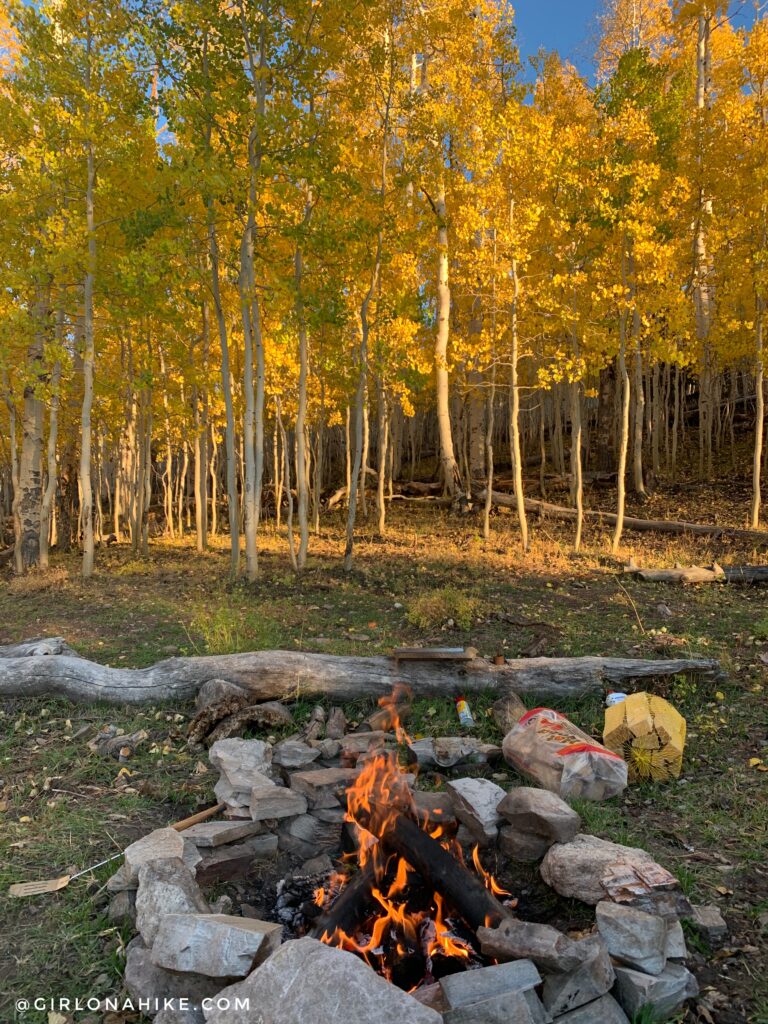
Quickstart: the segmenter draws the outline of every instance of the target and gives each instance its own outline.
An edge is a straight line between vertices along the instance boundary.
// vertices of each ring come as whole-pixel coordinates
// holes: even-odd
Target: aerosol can
[[[475,722],[468,704],[464,696],[456,697],[456,709],[461,727],[465,729],[470,729],[475,726]]]

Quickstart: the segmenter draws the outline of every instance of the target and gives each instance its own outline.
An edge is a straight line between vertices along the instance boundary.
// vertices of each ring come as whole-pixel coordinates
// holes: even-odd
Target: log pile
[[[680,776],[686,733],[686,722],[682,715],[663,698],[643,692],[631,694],[624,700],[606,709],[603,741],[606,747],[623,757],[627,761],[630,781],[649,779],[660,781]]]

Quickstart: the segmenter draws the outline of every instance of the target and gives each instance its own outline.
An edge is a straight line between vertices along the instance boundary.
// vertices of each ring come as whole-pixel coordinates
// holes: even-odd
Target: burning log
[[[485,886],[481,880],[473,874],[436,839],[424,831],[411,818],[392,806],[381,808],[374,805],[369,818],[358,811],[357,822],[378,838],[386,850],[399,855],[430,885],[448,901],[475,932],[481,926],[495,927],[511,914]]]
[[[344,887],[332,905],[317,920],[310,934],[320,940],[324,934],[331,935],[338,930],[347,934],[352,934],[364,912],[366,902],[375,883],[375,874],[373,862],[369,861]]]

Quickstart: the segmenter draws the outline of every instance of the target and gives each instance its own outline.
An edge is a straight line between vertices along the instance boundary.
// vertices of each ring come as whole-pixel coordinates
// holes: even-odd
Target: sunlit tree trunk
[[[436,382],[437,415],[440,457],[444,489],[450,496],[455,494],[459,484],[459,475],[455,454],[451,426],[447,356],[450,326],[451,298],[449,279],[449,254],[447,216],[444,186],[442,182],[433,207],[437,223],[437,326],[434,355]]]
[[[38,284],[33,310],[34,324],[34,336],[27,354],[27,381],[25,385],[22,422],[22,443],[18,477],[18,514],[21,528],[14,551],[14,568],[17,573],[22,573],[39,564],[41,537],[41,508],[43,488],[43,475],[42,458],[44,411],[43,402],[38,390],[42,383],[43,373],[43,355],[49,315],[49,288]]]
[[[91,439],[92,435],[91,418],[93,401],[95,350],[94,321],[94,294],[96,259],[96,240],[94,216],[95,156],[93,143],[89,140],[87,144],[86,211],[87,245],[87,267],[84,284],[84,341],[83,364],[83,395],[81,419],[81,454],[80,458],[81,520],[83,543],[82,575],[87,578],[92,575],[94,567],[93,495],[91,476]],[[90,55],[90,37],[87,47]],[[90,88],[90,80],[85,87]]]
[[[518,376],[519,343],[518,318],[519,284],[517,261],[513,258],[511,266],[513,293],[510,314],[510,377],[511,399],[510,428],[516,507],[521,534],[521,542],[524,553],[529,550],[528,527],[525,506],[521,444],[520,437],[520,400]]]
[[[627,322],[628,311],[622,307],[619,319],[619,335],[618,372],[621,383],[621,403],[617,485],[617,515],[611,548],[614,555],[618,550],[622,536],[625,508],[627,455],[628,457],[631,393],[630,379],[626,363]],[[622,279],[626,290],[627,285],[626,264],[626,240],[625,240],[622,253]],[[633,308],[633,318],[638,312]]]
[[[754,441],[752,498],[750,516],[750,524],[753,529],[757,529],[759,525],[761,502],[761,475],[765,422],[763,342],[764,322],[764,306],[762,298],[758,297],[757,302],[755,331],[756,371],[755,378],[756,400],[756,417]]]

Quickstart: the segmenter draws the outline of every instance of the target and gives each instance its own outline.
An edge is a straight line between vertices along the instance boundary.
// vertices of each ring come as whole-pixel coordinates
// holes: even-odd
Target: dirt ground
[[[491,541],[484,543],[479,517],[401,506],[392,510],[389,536],[383,541],[364,529],[353,573],[341,571],[342,513],[329,515],[312,541],[309,568],[297,579],[289,569],[284,536],[265,528],[261,580],[253,586],[229,584],[226,538],[202,555],[157,540],[145,562],[120,545],[99,551],[96,577],[83,583],[75,556],[55,556],[50,572],[0,585],[0,645],[36,636],[62,636],[83,655],[104,663],[138,667],[172,655],[281,648],[338,653],[384,653],[401,643],[473,644],[483,655],[703,655],[720,658],[724,676],[717,682],[677,679],[661,690],[687,717],[689,731],[683,777],[668,783],[631,786],[623,797],[601,805],[580,805],[587,831],[647,849],[675,874],[693,902],[717,904],[732,932],[725,949],[711,950],[692,934],[688,940],[703,996],[683,1019],[718,1024],[768,1024],[768,717],[764,690],[768,681],[768,589],[712,585],[688,588],[646,583],[618,572],[631,553],[640,565],[766,563],[766,551],[724,541],[627,534],[619,558],[609,558],[606,533],[589,525],[581,554],[570,552],[571,527],[532,519],[533,551],[523,558],[512,515],[495,514]],[[109,925],[103,883],[115,867],[108,865],[56,895],[15,902],[2,895],[12,882],[45,878],[106,859],[137,837],[211,803],[215,773],[184,745],[190,706],[128,708],[8,699],[0,703],[0,1020],[49,1021],[45,1012],[14,1017],[14,1000],[32,997],[114,995],[119,992],[124,947],[131,934]],[[633,514],[743,525],[746,483],[732,480],[716,508],[705,488],[673,488],[632,509]],[[108,723],[149,732],[149,739],[125,767],[89,752],[87,732]],[[561,910],[549,904],[534,870],[500,874],[535,919],[556,919]],[[409,729],[424,736],[456,732],[454,704],[449,699],[418,702]],[[583,728],[599,737],[604,709],[599,695],[560,708]],[[473,702],[481,735],[501,739],[487,713],[490,697]],[[588,492],[589,507],[610,506],[611,493]],[[99,1022],[103,1017],[81,1013],[73,1020]]]

